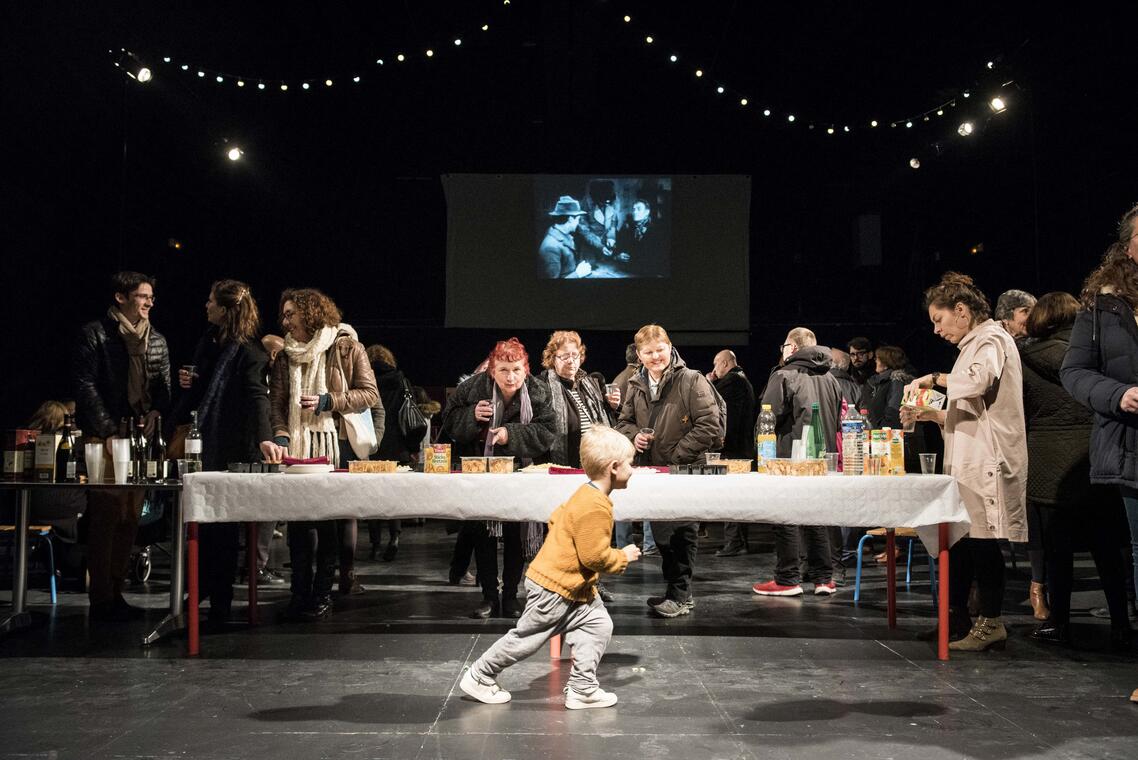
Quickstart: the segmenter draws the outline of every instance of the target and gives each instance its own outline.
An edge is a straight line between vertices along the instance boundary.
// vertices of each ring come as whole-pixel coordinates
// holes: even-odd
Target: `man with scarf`
[[[131,417],[143,418],[148,436],[153,432],[157,418],[170,404],[170,363],[166,339],[150,325],[149,313],[154,303],[154,278],[137,272],[123,271],[111,277],[113,303],[103,317],[82,327],[73,362],[77,419],[89,442],[104,442],[110,452],[110,440],[120,432],[120,422]],[[144,490],[89,491],[88,496],[88,556],[90,616],[93,621],[121,621],[141,617],[143,610],[128,604],[121,595],[141,512]]]

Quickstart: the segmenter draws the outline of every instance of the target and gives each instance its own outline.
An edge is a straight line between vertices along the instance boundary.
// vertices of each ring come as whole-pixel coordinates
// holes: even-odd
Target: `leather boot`
[[[1029,596],[1034,618],[1038,620],[1048,620],[1050,616],[1050,611],[1047,604],[1046,597],[1046,588],[1043,584],[1032,581],[1030,584]]]
[[[1031,636],[1034,640],[1068,647],[1071,643],[1069,624],[1058,624],[1050,622],[1044,622],[1033,631]]]
[[[1007,631],[1000,618],[988,618],[981,615],[965,638],[949,643],[949,649],[953,651],[964,651],[975,652],[984,651],[990,648],[1002,650],[1005,646],[1007,638]]]

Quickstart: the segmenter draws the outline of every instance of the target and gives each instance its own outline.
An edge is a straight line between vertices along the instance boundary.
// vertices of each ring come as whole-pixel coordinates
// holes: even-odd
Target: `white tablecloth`
[[[186,522],[228,522],[346,518],[397,518],[420,517],[543,521],[587,479],[582,475],[516,474],[507,475],[364,474],[334,473],[306,475],[208,473],[189,474],[184,481],[183,508]],[[937,551],[937,523],[950,523],[950,544],[967,533],[970,523],[954,479],[949,476],[868,476],[782,477],[753,474],[698,476],[636,473],[625,490],[613,492],[615,519],[730,521],[861,527],[916,527],[929,551]]]

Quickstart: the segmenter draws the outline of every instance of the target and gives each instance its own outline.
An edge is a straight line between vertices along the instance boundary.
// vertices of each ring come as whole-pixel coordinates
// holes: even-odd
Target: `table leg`
[[[896,605],[896,581],[895,530],[890,528],[886,532],[887,578],[887,616],[889,629],[897,628]]]
[[[248,583],[248,624],[253,626],[258,624],[257,588],[258,538],[258,523],[249,521],[246,525],[246,548]]]
[[[197,656],[200,652],[199,607],[199,556],[198,525],[195,521],[186,525],[187,533],[187,545],[188,567],[187,571],[188,601],[187,618],[188,656]]]
[[[949,658],[949,601],[948,597],[949,581],[949,523],[940,523],[938,533],[938,659],[946,662]]]
[[[6,633],[31,626],[31,615],[25,610],[27,586],[28,537],[30,494],[28,490],[22,488],[19,492],[14,538],[16,545],[13,572],[12,611],[8,616],[0,620],[0,633]]]
[[[142,638],[142,646],[149,646],[169,634],[185,628],[185,618],[183,614],[183,608],[185,584],[185,564],[186,528],[183,521],[182,492],[176,491],[172,526],[169,612],[152,631]]]

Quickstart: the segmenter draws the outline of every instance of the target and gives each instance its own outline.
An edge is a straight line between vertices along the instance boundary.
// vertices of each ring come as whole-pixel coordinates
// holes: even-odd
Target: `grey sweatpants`
[[[471,667],[472,673],[485,679],[493,679],[506,668],[538,651],[553,635],[564,634],[566,644],[572,647],[573,664],[568,682],[568,686],[581,693],[589,693],[599,686],[596,676],[596,670],[610,640],[613,628],[611,619],[598,594],[590,603],[572,602],[554,592],[545,589],[527,578],[524,583],[527,595],[526,606],[516,627],[496,641]]]

